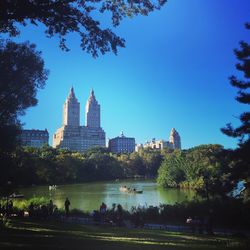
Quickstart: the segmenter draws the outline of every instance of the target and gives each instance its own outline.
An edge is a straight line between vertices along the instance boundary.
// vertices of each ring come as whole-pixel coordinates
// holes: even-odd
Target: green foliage
[[[0,139],[0,165],[4,167],[6,172],[5,175],[11,176],[13,171],[12,167],[15,165],[13,153],[18,143],[18,136],[20,128],[19,116],[24,114],[26,109],[37,104],[36,94],[38,89],[43,88],[47,79],[48,71],[44,67],[44,62],[41,57],[41,52],[36,51],[35,45],[27,42],[19,44],[10,41],[4,42],[0,39]],[[0,176],[1,184],[4,181]]]
[[[177,223],[185,223],[186,219],[190,216],[193,218],[196,216],[201,218],[205,218],[209,215],[212,216],[214,226],[218,227],[233,228],[249,228],[250,224],[250,218],[248,210],[250,209],[250,203],[244,203],[239,199],[228,198],[224,199],[216,199],[209,202],[205,200],[201,201],[198,200],[188,201],[173,205],[168,205],[162,204],[160,207],[160,221],[176,224]]]
[[[47,205],[49,203],[49,199],[44,197],[34,197],[27,200],[25,199],[13,199],[13,206],[15,210],[27,210],[30,204],[33,203],[33,205],[39,207],[41,205]],[[1,206],[5,206],[7,202],[7,200],[6,199],[2,199],[1,201],[0,199],[0,204]]]
[[[136,175],[149,177],[154,178],[157,174],[157,172],[162,161],[163,156],[162,155],[163,152],[151,149],[142,149],[138,152],[134,152],[130,154],[125,154],[117,155],[116,157],[122,166],[124,170],[125,176],[130,177],[132,177]]]
[[[185,180],[185,175],[184,170],[182,167],[185,161],[184,157],[185,157],[183,153],[180,151],[175,151],[171,153],[166,155],[158,171],[158,176],[157,180],[158,184],[164,187],[178,187],[179,183]]]
[[[49,199],[44,197],[33,197],[33,198],[26,200],[20,200],[14,199],[13,201],[13,205],[14,209],[21,210],[28,210],[29,205],[30,205],[32,202],[34,206],[38,207],[42,205],[47,205],[49,203]]]
[[[115,27],[118,26],[123,18],[141,15],[147,15],[154,10],[159,9],[165,4],[166,0],[152,1],[148,0],[138,1],[115,1],[88,0],[84,1],[80,0],[64,0],[58,1],[50,0],[16,1],[1,0],[0,17],[0,33],[6,33],[12,36],[16,36],[20,34],[19,25],[25,26],[29,24],[37,26],[43,24],[45,28],[45,33],[47,37],[57,36],[60,40],[60,47],[64,50],[68,51],[69,49],[66,44],[66,38],[69,33],[77,33],[81,39],[81,48],[92,55],[93,57],[97,57],[100,53],[103,54],[110,51],[117,53],[117,47],[125,47],[125,41],[114,33],[110,28],[104,28],[107,22],[100,22],[97,13],[99,12],[107,18],[111,17],[111,26]]]
[[[118,155],[112,154],[105,148],[93,148],[84,153],[73,152],[63,149],[55,149],[48,146],[41,147],[43,148],[19,147],[12,155],[14,165],[13,163],[11,174],[7,176],[4,172],[1,176],[4,182],[9,180],[16,185],[49,184],[49,185],[66,183],[87,182],[92,181],[118,179],[132,177],[137,175],[154,177],[160,165],[162,158],[161,151],[146,150],[139,153],[135,152],[130,154],[124,154]]]
[[[229,79],[232,86],[238,88],[238,93],[236,97],[237,101],[243,104],[250,104],[250,95],[249,91],[250,85],[249,78],[250,80],[250,44],[241,40],[240,45],[240,49],[236,49],[234,52],[238,62],[235,66],[237,70],[243,73],[243,79],[239,79],[239,78],[235,76],[231,76]],[[238,128],[233,128],[231,124],[227,124],[226,128],[222,128],[222,132],[228,135],[228,136],[235,137],[240,139],[240,143],[245,143],[243,142],[249,141],[250,133],[250,112],[244,112],[240,117],[241,124]],[[246,24],[246,28],[250,31],[250,24]]]
[[[123,214],[124,220],[129,220],[133,223],[139,226],[143,226],[144,223],[152,223],[185,225],[187,217],[196,217],[204,219],[209,216],[211,216],[215,228],[221,227],[224,228],[245,229],[249,229],[250,225],[250,215],[249,213],[250,205],[249,201],[244,203],[242,199],[236,199],[228,197],[224,199],[215,199],[210,201],[202,200],[185,201],[181,203],[177,203],[173,205],[161,204],[160,206],[138,207],[132,207],[130,211],[123,210]],[[15,212],[17,213],[21,210],[27,210],[31,202],[37,207],[48,204],[49,200],[43,197],[39,198],[37,197],[27,200],[17,200],[13,202]],[[71,216],[76,217],[90,217],[90,213],[77,209],[72,209],[70,212]],[[106,217],[112,220],[117,211],[115,206],[107,211]],[[64,210],[59,210],[56,214],[64,214]],[[2,201],[0,205],[5,205],[7,201]]]
[[[224,185],[227,180],[227,167],[229,162],[226,156],[225,151],[222,146],[218,145],[202,145],[188,150],[182,151],[175,151],[171,153],[165,155],[164,159],[158,171],[158,175],[157,180],[158,184],[164,187],[177,187],[195,189],[202,195],[209,199],[209,194],[213,196],[218,195],[224,196],[229,191],[228,186]]]
[[[239,140],[238,148],[230,152],[230,156],[233,163],[230,172],[231,172],[230,181],[235,183],[235,185],[240,181],[244,180],[246,188],[243,193],[245,200],[250,200],[250,159],[249,155],[250,149],[250,111],[241,114],[239,118],[241,124],[237,128],[233,127],[230,123],[226,125],[226,127],[221,129],[223,133],[229,136],[240,139]],[[240,103],[250,105],[250,95],[249,91],[250,87],[250,46],[249,42],[240,41],[240,49],[237,49],[234,51],[238,62],[236,65],[236,69],[242,73],[242,77],[241,79],[237,76],[232,76],[228,79],[230,79],[230,84],[239,90],[235,99]],[[250,25],[249,23],[245,25],[247,29],[250,30]]]
[[[44,62],[41,56],[41,52],[36,51],[36,46],[27,42],[26,43],[18,44],[8,41],[6,42],[0,41],[0,91],[1,95],[0,100],[0,119],[2,124],[8,125],[12,120],[17,118],[17,115],[23,114],[25,109],[29,107],[37,105],[36,93],[38,88],[43,88],[47,79],[48,71],[44,69]]]

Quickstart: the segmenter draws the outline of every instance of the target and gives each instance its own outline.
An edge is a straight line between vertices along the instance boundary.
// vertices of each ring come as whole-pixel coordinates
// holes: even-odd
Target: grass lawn
[[[61,222],[37,221],[23,220],[12,220],[7,228],[0,228],[0,249],[47,249],[85,249],[90,250],[94,249],[101,250],[111,250],[116,249],[123,250],[148,249],[152,250],[163,249],[169,249],[173,250],[178,249],[182,250],[191,249],[201,250],[212,249],[249,249],[250,244],[250,240],[221,236],[196,235],[185,233],[175,233],[162,230],[155,230],[133,229],[122,228],[102,226],[90,226]]]

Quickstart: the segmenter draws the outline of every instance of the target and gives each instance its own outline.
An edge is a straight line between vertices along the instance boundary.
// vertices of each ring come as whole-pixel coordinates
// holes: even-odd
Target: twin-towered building
[[[85,126],[80,126],[80,104],[75,95],[73,87],[72,87],[63,107],[63,118],[62,127],[59,128],[53,136],[53,147],[58,148],[65,148],[74,151],[83,152],[94,147],[105,147],[106,145],[105,133],[101,126],[101,121],[100,106],[97,101],[93,90],[91,90],[90,95],[87,101],[85,109]],[[47,130],[36,130],[21,130],[20,140],[23,146],[27,146],[40,147],[48,143],[49,135]],[[169,141],[159,140],[158,141],[154,139],[150,142],[143,145],[137,145],[137,149],[142,148],[162,149],[164,148],[181,149],[181,138],[177,131],[173,128],[171,131]],[[123,133],[119,136],[109,140],[109,148],[112,153],[132,153],[135,149],[135,138],[129,137],[125,137]]]
[[[75,95],[73,87],[72,87],[63,107],[63,122],[62,127],[57,130],[53,137],[53,147],[58,148],[65,148],[70,150],[83,152],[91,148],[96,147],[105,147],[105,131],[101,128],[100,119],[100,106],[97,101],[92,89],[86,104],[85,111],[85,126],[80,126],[80,104],[77,99]]]

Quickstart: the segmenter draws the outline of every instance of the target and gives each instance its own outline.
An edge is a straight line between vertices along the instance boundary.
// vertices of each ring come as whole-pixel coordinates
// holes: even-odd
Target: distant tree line
[[[12,155],[12,165],[9,165],[1,175],[0,180],[2,184],[11,183],[18,185],[47,184],[57,184],[105,180],[111,180],[123,178],[128,178],[136,176],[145,176],[155,178],[159,167],[163,158],[163,153],[159,151],[155,151],[149,149],[138,152],[134,152],[130,154],[113,154],[104,148],[94,148],[84,153],[74,152],[63,149],[55,149],[49,146],[45,146],[41,148],[25,147],[19,147]]]

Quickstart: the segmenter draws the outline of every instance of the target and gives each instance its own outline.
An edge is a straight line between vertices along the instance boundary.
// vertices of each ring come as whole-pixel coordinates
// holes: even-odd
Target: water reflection
[[[170,204],[179,203],[186,200],[190,200],[194,199],[195,195],[195,194],[193,191],[189,190],[171,189],[172,188],[166,189],[164,189],[159,187],[157,192],[159,196],[158,199],[158,200],[165,201],[162,203],[166,204]]]
[[[129,209],[134,206],[158,206],[161,204],[172,204],[186,200],[190,200],[194,198],[194,193],[190,191],[186,191],[177,189],[163,189],[157,186],[155,182],[151,180],[143,181],[139,180],[128,180],[130,181],[112,182],[100,182],[80,184],[64,185],[59,186],[56,190],[49,191],[48,186],[39,186],[22,189],[19,191],[24,194],[26,198],[41,196],[49,197],[59,208],[64,208],[64,202],[67,196],[71,203],[71,209],[75,208],[87,211],[99,209],[100,203],[105,202],[110,209],[113,203],[122,205],[124,209]],[[143,190],[143,194],[132,194],[120,192],[119,188],[123,185],[135,188],[138,190]]]

